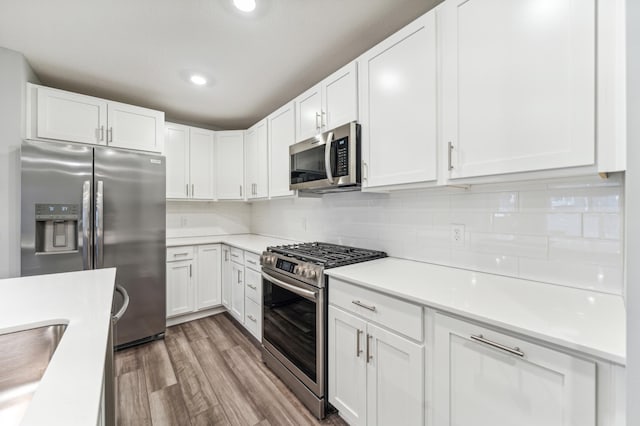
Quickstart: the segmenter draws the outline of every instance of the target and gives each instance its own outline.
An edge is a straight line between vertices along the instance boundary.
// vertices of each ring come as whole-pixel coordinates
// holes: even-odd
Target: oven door
[[[324,290],[301,282],[274,271],[263,268],[262,273],[263,281],[263,346],[318,397],[324,396],[325,384],[324,358],[325,350],[325,315],[326,315]]]
[[[359,153],[359,126],[356,122],[352,122],[302,142],[293,145],[289,147],[290,159],[290,190],[298,190],[355,185],[360,182],[359,166],[360,162]]]

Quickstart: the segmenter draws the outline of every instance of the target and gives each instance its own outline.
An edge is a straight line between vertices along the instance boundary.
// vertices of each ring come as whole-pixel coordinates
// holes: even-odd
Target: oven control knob
[[[307,278],[312,279],[316,278],[317,273],[316,272],[316,271],[312,269],[308,269],[304,271],[304,276]]]

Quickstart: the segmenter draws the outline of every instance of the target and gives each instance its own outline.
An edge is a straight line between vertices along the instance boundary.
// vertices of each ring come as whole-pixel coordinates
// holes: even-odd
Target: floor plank
[[[177,379],[174,372],[164,340],[160,340],[145,345],[142,354],[142,364],[144,368],[146,378],[147,392],[151,394],[156,391],[172,385],[177,384]]]
[[[214,390],[229,423],[233,425],[251,425],[260,421],[262,417],[251,399],[246,396],[245,390],[232,370],[228,368],[224,368],[226,362],[218,349],[209,339],[202,339],[192,343],[193,350],[197,357],[210,383],[215,384]]]
[[[197,415],[218,404],[218,400],[213,391],[184,334],[176,334],[170,337],[166,337],[165,341],[173,367],[185,401],[189,414],[194,417]]]
[[[174,384],[149,394],[149,401],[151,413],[151,418],[154,426],[175,426],[173,425],[193,426],[189,419],[189,415],[179,384]]]
[[[262,361],[261,350],[231,317],[225,313],[168,328],[164,340],[116,352],[116,366],[118,397],[118,426],[170,425],[185,426],[218,425],[254,425],[258,426],[295,425],[347,425],[336,413],[321,421],[316,420],[288,388]]]
[[[142,369],[132,370],[117,377],[117,393],[118,403],[117,424],[123,426],[143,426],[152,424],[144,374]]]

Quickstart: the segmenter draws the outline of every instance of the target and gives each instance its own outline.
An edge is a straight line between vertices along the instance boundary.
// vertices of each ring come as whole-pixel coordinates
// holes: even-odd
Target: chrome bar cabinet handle
[[[487,345],[507,352],[520,357],[524,357],[525,353],[521,351],[519,347],[512,348],[490,340],[484,338],[482,334],[478,335],[472,335],[469,337],[473,340]]]
[[[448,144],[448,169],[449,171],[453,170],[452,157],[452,152],[454,148],[454,147],[451,141],[449,141]]]
[[[362,303],[358,300],[353,300],[352,303],[356,305],[371,311],[374,312],[378,311],[377,310],[375,306],[370,306]]]
[[[363,332],[362,330],[358,329],[357,328],[356,343],[356,357],[360,357],[360,355],[362,352],[361,346],[360,343],[360,337]]]
[[[369,363],[369,361],[373,359],[373,355],[371,355],[370,348],[370,341],[373,336],[367,333],[366,342],[366,362]]]

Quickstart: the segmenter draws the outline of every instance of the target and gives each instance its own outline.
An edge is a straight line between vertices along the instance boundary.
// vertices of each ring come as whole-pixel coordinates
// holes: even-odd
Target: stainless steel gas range
[[[263,292],[263,360],[294,392],[308,409],[319,419],[325,417],[327,402],[326,394],[327,384],[327,331],[328,279],[324,274],[325,269],[387,257],[384,252],[324,243],[316,242],[284,246],[270,247],[261,256]]]

